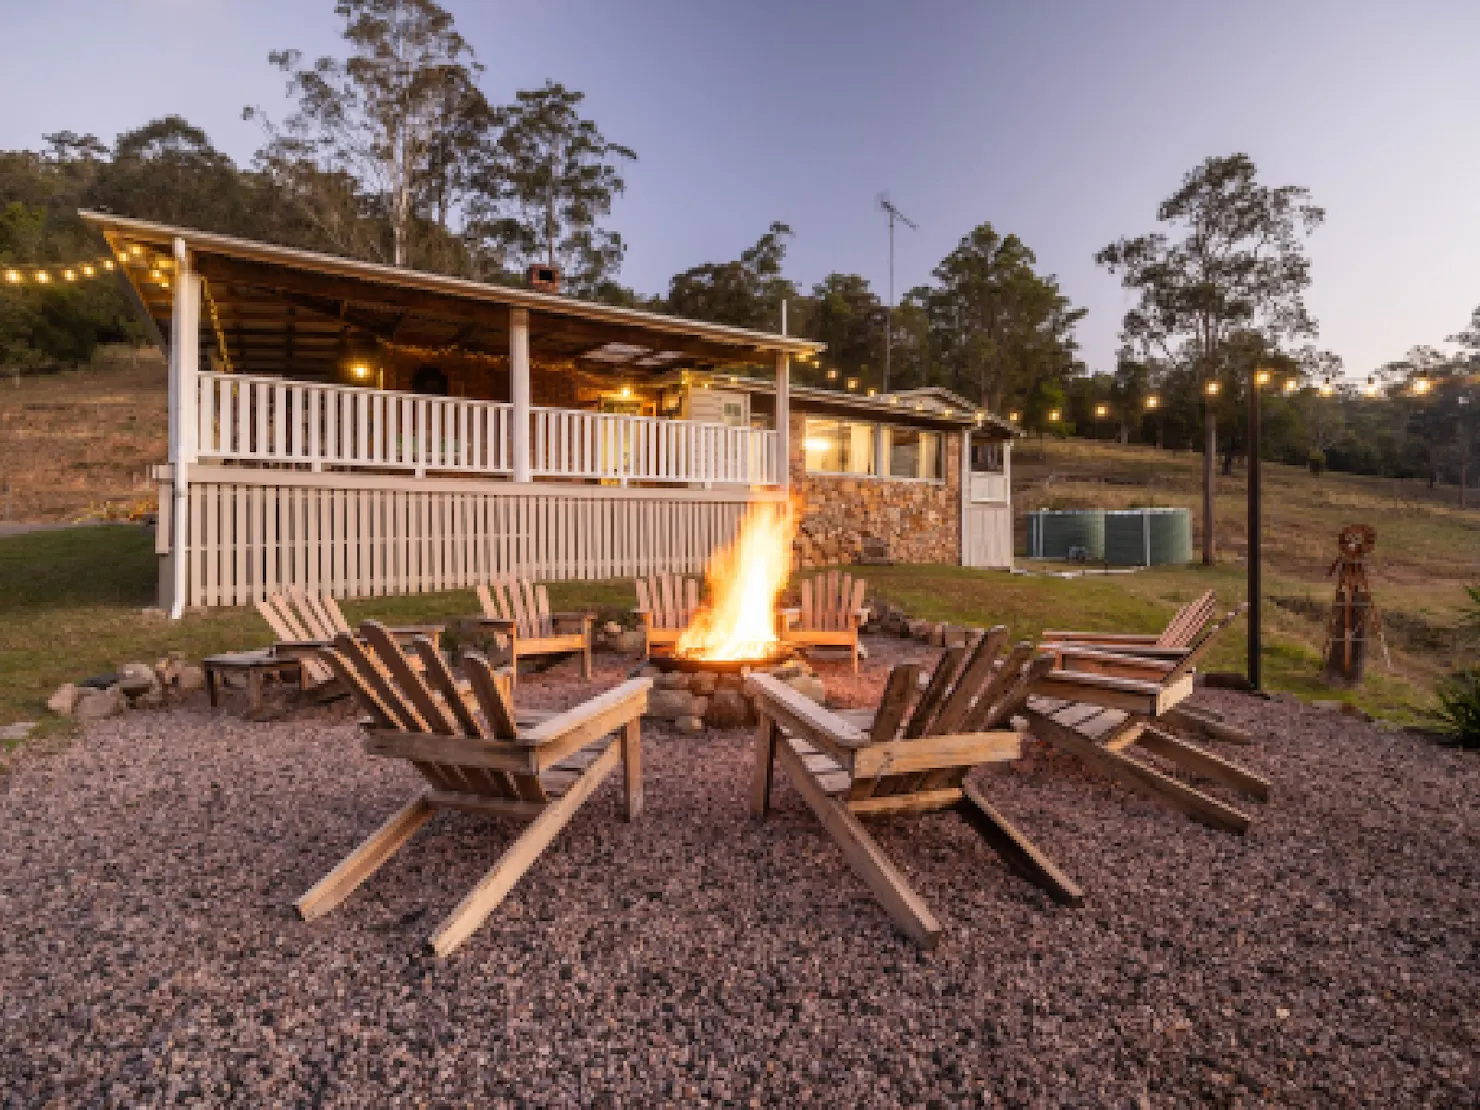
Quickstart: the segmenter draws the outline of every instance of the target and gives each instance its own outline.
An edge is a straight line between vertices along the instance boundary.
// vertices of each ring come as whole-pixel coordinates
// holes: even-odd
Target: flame
[[[681,635],[675,648],[676,655],[715,660],[761,659],[770,655],[779,639],[776,633],[776,601],[789,575],[796,520],[790,504],[761,503],[753,506],[742,520],[735,541],[712,557],[707,574],[711,603],[699,611]]]

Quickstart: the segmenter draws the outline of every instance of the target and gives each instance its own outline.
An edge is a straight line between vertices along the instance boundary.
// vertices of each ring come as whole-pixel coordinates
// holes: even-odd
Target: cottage
[[[701,569],[712,551],[729,539],[748,504],[797,496],[803,505],[796,557],[803,566],[871,558],[1003,567],[1011,564],[1010,426],[945,390],[915,390],[875,397],[791,385],[790,364],[817,360],[821,343],[584,301],[558,294],[558,274],[533,272],[529,289],[490,285],[90,212],[82,216],[105,236],[142,318],[169,355],[169,462],[157,469],[161,606],[177,616],[184,606],[243,605],[288,585],[347,597],[463,588],[501,574],[594,579]]]

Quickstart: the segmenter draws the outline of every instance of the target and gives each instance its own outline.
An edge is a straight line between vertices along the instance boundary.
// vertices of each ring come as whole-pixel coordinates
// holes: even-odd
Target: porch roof
[[[819,342],[576,299],[572,297],[433,274],[85,210],[79,215],[106,238],[147,321],[162,335],[169,335],[174,240],[183,240],[206,287],[201,330],[211,329],[210,344],[236,372],[281,374],[308,379],[334,377],[340,364],[362,345],[382,345],[430,354],[459,352],[502,359],[508,355],[510,313],[518,308],[529,312],[531,361],[655,376],[676,368],[727,369],[770,364],[779,352],[808,358],[826,348]]]
[[[870,397],[831,389],[803,386],[793,382],[789,388],[791,408],[799,412],[817,412],[845,417],[879,420],[891,423],[973,428],[1000,440],[1022,435],[1017,426],[989,412],[974,407],[964,398],[950,391],[937,387],[899,391]],[[724,387],[762,396],[774,396],[775,386],[771,380],[738,376]]]

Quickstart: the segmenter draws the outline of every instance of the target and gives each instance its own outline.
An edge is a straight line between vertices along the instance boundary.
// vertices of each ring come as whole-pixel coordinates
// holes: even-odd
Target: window
[[[806,470],[815,473],[874,474],[874,429],[872,425],[853,422],[813,419],[806,419],[804,445]]]
[[[1001,443],[973,437],[971,444],[971,471],[978,473],[999,472],[1003,471],[1003,457]]]
[[[940,433],[895,427],[889,430],[889,444],[888,451],[889,477],[938,481],[942,476],[941,455],[941,438]]]

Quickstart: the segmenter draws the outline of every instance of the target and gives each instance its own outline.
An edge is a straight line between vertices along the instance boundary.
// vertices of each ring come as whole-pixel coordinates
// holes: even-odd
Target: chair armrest
[[[1155,662],[1175,663],[1186,657],[1192,649],[1161,647],[1150,644],[1100,643],[1069,641],[1065,642],[1045,641],[1039,645],[1042,650],[1061,655],[1072,654],[1076,655],[1085,654],[1123,657]]]
[[[532,748],[548,748],[551,761],[556,761],[603,738],[641,716],[647,709],[652,678],[633,678],[608,691],[554,716],[519,735],[515,743]],[[546,759],[543,753],[537,761],[545,765]]]
[[[746,691],[757,699],[766,715],[795,735],[837,749],[855,749],[868,746],[871,742],[867,734],[845,719],[768,674],[751,674],[746,681]]]
[[[1042,644],[1039,649],[1053,653],[1057,669],[1064,671],[1098,673],[1155,682],[1160,680],[1176,665],[1177,659],[1163,660],[1123,651],[1108,651],[1070,645]]]
[[[497,631],[513,635],[517,633],[517,622],[510,619],[489,617],[481,615],[466,618],[467,621],[492,628]]]

